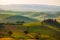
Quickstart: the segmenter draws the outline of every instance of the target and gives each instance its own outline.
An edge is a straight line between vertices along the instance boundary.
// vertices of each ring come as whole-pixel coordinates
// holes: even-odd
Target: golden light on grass
[[[5,38],[0,38],[0,40],[15,40],[13,38],[7,37]]]

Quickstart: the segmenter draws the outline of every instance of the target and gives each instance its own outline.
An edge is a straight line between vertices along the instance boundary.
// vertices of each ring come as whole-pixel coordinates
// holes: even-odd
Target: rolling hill
[[[60,19],[60,12],[55,12],[55,11],[60,11],[60,6],[49,6],[49,5],[0,5],[0,8],[3,9],[3,10],[0,10],[0,13],[1,15],[0,15],[0,19],[2,19],[2,20],[0,20],[0,21],[2,21],[2,22],[10,22],[10,23],[14,23],[18,21],[24,21],[24,22],[27,22],[22,25],[19,25],[17,24],[17,25],[9,25],[8,23],[7,25],[3,25],[5,27],[3,28],[4,30],[2,31],[0,30],[1,31],[0,33],[2,32],[2,35],[5,31],[7,34],[4,35],[5,38],[8,35],[8,31],[12,31],[13,33],[12,36],[15,37],[14,39],[16,39],[16,38],[19,39],[20,37],[25,38],[25,39],[28,38],[28,36],[24,34],[24,31],[28,31],[28,34],[31,34],[32,35],[35,36],[36,34],[40,34],[39,36],[41,36],[42,37],[43,34],[43,37],[49,36],[47,38],[44,39],[44,37],[43,40],[60,40],[60,23],[55,20],[51,20],[51,19],[48,20],[42,20],[42,22],[39,21],[37,21],[45,18],[57,18]],[[50,11],[50,12],[40,12],[40,11]],[[39,12],[30,12],[30,11],[39,11]],[[6,11],[6,10],[12,10],[12,11]],[[23,12],[19,12],[19,11],[23,11]],[[29,12],[26,12],[26,11],[29,11]],[[51,12],[51,11],[54,11],[54,12]],[[3,10],[5,10],[4,12]],[[9,35],[8,37],[10,37]],[[42,22],[44,22],[42,23]],[[18,12],[17,12],[18,11]],[[0,35],[1,36],[1,35]],[[3,36],[3,35],[2,36]]]
[[[13,16],[7,17],[3,20],[8,20],[8,22],[14,22],[19,21],[30,22],[34,22],[38,21],[38,20],[30,18],[23,16],[19,15],[15,15]]]
[[[8,26],[8,25],[5,25],[7,29],[9,28],[10,30],[12,30],[13,32],[17,32],[17,33],[15,33],[15,35],[13,34],[14,36],[13,37],[17,37],[18,36],[18,37],[21,37],[22,36],[23,38],[27,38],[27,39],[30,38],[28,35],[24,35],[24,33],[21,32],[28,31],[28,34],[30,34],[33,35],[33,39],[36,34],[40,34],[41,37],[45,40],[44,37],[46,37],[46,40],[59,40],[60,36],[59,34],[60,34],[60,28],[56,26],[53,26],[53,25],[49,24],[49,22],[48,23],[43,22],[44,24],[41,24],[41,22],[24,23],[23,25],[10,25]],[[53,23],[55,24],[55,22],[52,22]],[[13,30],[13,29],[15,29]],[[17,34],[19,34],[17,35]],[[51,22],[51,21],[50,21]],[[42,36],[43,36],[43,37]],[[47,37],[46,36],[47,36]]]
[[[8,25],[4,25],[5,28],[4,28],[4,31],[3,32],[5,32],[6,31],[6,33],[7,33],[8,31],[12,31],[13,33],[12,35],[13,37],[16,37],[12,39],[16,39],[16,38],[19,39],[21,37],[27,39],[30,38],[29,36],[24,34],[24,31],[28,31],[28,34],[32,35],[33,36],[33,39],[35,37],[36,34],[40,34],[40,36],[43,40],[59,40],[60,37],[60,27],[56,26],[57,23],[59,25],[59,23],[55,21],[52,20],[53,21],[45,20],[45,21],[43,21],[43,23],[42,22],[31,22],[31,23],[30,22],[24,23],[23,25],[9,25],[9,24]],[[23,16],[23,17],[22,16],[17,16],[17,15],[11,16],[6,19],[9,19],[11,21],[11,20],[16,20],[16,19],[19,19],[20,20],[21,19],[22,20],[23,17],[24,17],[24,22],[26,17]],[[6,37],[8,34],[5,34],[5,36],[4,37]],[[55,25],[52,25],[52,24],[55,24]],[[53,23],[51,24],[51,22]],[[8,37],[10,37],[8,36]],[[20,17],[21,17],[21,18]],[[20,19],[19,18],[20,18]],[[30,19],[29,19],[30,20]],[[45,38],[45,39],[44,38]]]
[[[48,12],[50,11],[46,12],[23,12],[11,11],[2,11],[0,12],[1,16],[0,18],[12,15],[21,15],[26,17],[31,18],[42,21],[42,20],[52,18],[53,19],[57,19],[60,23],[59,19],[60,21],[60,12],[59,11],[53,12]]]
[[[48,5],[41,5],[37,4],[39,5],[35,4],[29,4],[31,5],[25,4],[14,4],[10,5],[0,5],[0,13],[5,14],[10,14],[21,15],[25,16],[36,19],[41,20],[51,18],[58,18],[59,15],[60,17],[60,6]],[[2,12],[1,13],[1,11],[2,11]],[[4,12],[3,13],[3,11],[4,11]],[[14,12],[13,13],[13,11],[14,11]],[[44,13],[41,13],[42,12]]]

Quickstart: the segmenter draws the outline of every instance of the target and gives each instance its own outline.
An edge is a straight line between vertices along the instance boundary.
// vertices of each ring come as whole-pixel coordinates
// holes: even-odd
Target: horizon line
[[[53,6],[60,6],[60,5],[54,5],[42,4],[0,4],[1,5],[42,5]]]

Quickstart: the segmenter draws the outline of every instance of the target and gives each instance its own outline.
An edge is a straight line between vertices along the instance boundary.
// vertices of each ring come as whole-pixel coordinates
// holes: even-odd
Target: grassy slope
[[[23,25],[14,25],[16,26],[12,25],[5,25],[5,27],[13,32],[13,35],[12,36],[17,38],[21,37],[26,38],[30,38],[24,34],[23,31],[26,30],[30,33],[29,34],[33,35],[33,39],[35,34],[36,36],[37,31],[38,32],[42,35],[39,35],[43,38],[46,37],[47,39],[45,40],[58,40],[59,35],[58,35],[60,32],[60,31],[55,31],[59,29],[58,28],[56,29],[55,30],[54,26],[47,25],[49,26],[42,24],[40,23],[42,22],[37,22],[33,23],[26,23]]]
[[[0,14],[0,18],[3,19],[10,16],[13,16],[13,14],[7,14],[9,13],[5,14],[4,12]]]

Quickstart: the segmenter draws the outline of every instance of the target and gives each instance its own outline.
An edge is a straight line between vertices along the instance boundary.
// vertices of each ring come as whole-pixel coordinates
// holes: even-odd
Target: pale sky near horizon
[[[49,5],[53,5],[60,6],[60,0],[0,0],[0,5],[4,5],[11,4],[40,4]]]

